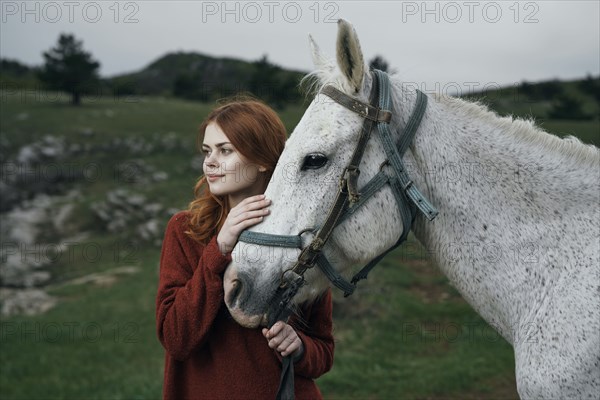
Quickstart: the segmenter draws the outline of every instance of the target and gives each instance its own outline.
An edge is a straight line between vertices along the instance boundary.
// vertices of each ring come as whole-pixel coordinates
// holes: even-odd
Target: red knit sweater
[[[156,302],[157,331],[159,339],[166,350],[163,393],[164,400],[197,399],[274,399],[278,386],[281,370],[281,362],[278,354],[269,348],[260,328],[252,329],[243,328],[234,321],[225,307],[222,277],[226,267],[231,260],[230,256],[223,256],[219,250],[215,236],[205,247],[197,243],[184,233],[188,228],[189,213],[182,211],[173,216],[167,226],[161,254],[159,286]],[[328,371],[333,363],[334,343],[332,335],[332,309],[331,294],[329,290],[325,295],[311,305],[302,307],[302,319],[293,317],[287,322],[294,327],[304,345],[304,354],[295,364],[295,399],[318,399],[322,396],[313,380]]]

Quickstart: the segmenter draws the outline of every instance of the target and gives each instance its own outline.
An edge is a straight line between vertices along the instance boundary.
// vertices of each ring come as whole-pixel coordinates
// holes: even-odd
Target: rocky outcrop
[[[8,212],[0,213],[0,230],[2,241],[0,248],[0,315],[6,316],[17,314],[31,315],[47,311],[56,304],[56,299],[45,292],[43,288],[51,279],[51,266],[68,248],[68,244],[84,241],[86,236],[83,232],[70,238],[64,228],[73,208],[73,202],[81,195],[76,189],[62,196],[50,196],[46,194],[38,194],[30,200],[25,200]]]
[[[44,290],[38,289],[23,289],[23,290],[4,288],[0,288],[0,315],[5,316],[17,315],[21,314],[28,315],[33,315],[43,313],[47,311],[56,305],[57,299],[47,294]]]
[[[0,159],[1,163],[0,186],[0,212],[7,212],[22,202],[41,193],[54,195],[63,193],[78,182],[88,182],[97,178],[99,165],[92,163],[71,162],[75,158],[84,156],[92,161],[96,154],[118,154],[121,158],[146,156],[156,152],[173,151],[190,151],[173,131],[163,135],[154,134],[150,140],[139,137],[116,137],[100,143],[85,142],[69,142],[65,137],[48,135],[37,141],[19,148],[14,156],[8,157],[8,150],[12,145],[4,136],[0,142]],[[167,179],[167,174],[152,167],[139,158],[119,163],[113,176],[118,184],[140,183],[151,183]],[[93,130],[86,128],[80,134],[87,138],[95,135]]]
[[[125,189],[117,189],[107,193],[105,200],[92,204],[92,211],[98,219],[101,227],[110,233],[115,234],[128,239],[134,243],[148,242],[160,247],[162,241],[162,237],[164,230],[164,221],[168,220],[169,216],[177,211],[173,209],[165,209],[161,204],[151,202],[144,196]]]
[[[78,242],[86,237],[80,233],[77,238],[66,236],[64,221],[68,218],[73,208],[72,202],[80,195],[78,191],[74,190],[63,196],[51,196],[44,194],[38,194],[34,198],[25,201],[7,213],[0,213],[0,230],[2,241],[0,248],[0,287],[29,288],[41,286],[50,279],[50,272],[42,269],[53,263],[67,248],[67,243]],[[43,240],[52,237],[56,240]]]
[[[110,175],[109,183],[119,188],[108,191],[103,199],[92,203],[88,210],[97,222],[91,230],[98,229],[128,245],[143,246],[161,246],[165,221],[177,210],[167,209],[157,202],[151,202],[140,192],[151,185],[168,179],[168,174],[155,168],[142,158],[155,152],[174,151],[188,151],[176,134],[154,135],[149,139],[138,137],[113,138],[99,143],[91,140],[96,134],[91,128],[81,130],[82,142],[74,142],[61,136],[46,135],[39,140],[17,148],[12,147],[5,134],[0,137],[0,160],[2,164],[0,180],[0,315],[26,314],[30,315],[48,310],[56,304],[56,299],[47,294],[45,290],[51,282],[62,281],[52,276],[55,262],[73,246],[89,244],[88,233],[82,232],[73,221],[73,211],[82,212],[82,205],[86,204],[82,194],[87,184],[95,182],[88,174],[98,173],[98,169],[85,167],[94,165],[95,156],[115,155],[115,163],[102,173]],[[87,164],[72,160],[91,160]],[[105,277],[106,283],[115,277]]]

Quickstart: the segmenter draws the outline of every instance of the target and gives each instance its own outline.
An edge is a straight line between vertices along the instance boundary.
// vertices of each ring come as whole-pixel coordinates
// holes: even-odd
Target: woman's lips
[[[212,175],[207,175],[207,179],[209,182],[213,182],[225,176],[223,175],[216,175],[210,174]]]

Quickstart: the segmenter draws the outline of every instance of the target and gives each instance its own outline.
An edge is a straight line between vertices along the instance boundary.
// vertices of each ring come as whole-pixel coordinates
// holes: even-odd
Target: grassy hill
[[[152,62],[148,66],[137,72],[115,76],[107,79],[111,86],[129,88],[132,93],[146,95],[171,95],[198,100],[207,100],[221,97],[241,91],[251,91],[258,95],[262,86],[275,85],[271,90],[276,90],[278,85],[285,85],[288,81],[297,83],[304,73],[297,71],[285,70],[269,62],[265,55],[259,60],[252,62],[229,58],[217,58],[191,52],[179,52],[167,54]]]
[[[142,96],[84,98],[82,108],[70,107],[66,96],[54,93],[7,91],[0,93],[0,155],[3,166],[10,166],[25,155],[22,147],[49,142],[64,150],[65,158],[43,159],[33,166],[39,180],[46,180],[52,168],[71,168],[95,173],[69,176],[53,184],[58,196],[76,188],[77,194],[68,200],[74,207],[62,227],[66,238],[84,232],[86,236],[69,242],[69,251],[52,256],[44,269],[52,273],[47,292],[58,299],[58,305],[42,315],[3,317],[0,323],[0,391],[4,399],[74,398],[81,399],[160,399],[162,382],[163,350],[155,336],[154,312],[160,247],[154,241],[132,240],[140,235],[132,227],[143,226],[144,221],[132,220],[127,227],[113,229],[100,212],[114,191],[125,190],[129,197],[142,196],[145,202],[159,205],[152,217],[165,223],[171,210],[185,208],[192,195],[192,187],[201,170],[193,155],[197,127],[212,106],[206,103]],[[334,369],[318,381],[325,398],[348,399],[448,399],[483,399],[516,398],[512,349],[472,310],[432,264],[424,251],[411,236],[409,242],[390,254],[351,298],[335,297],[335,334],[337,343]],[[546,129],[559,135],[572,134],[600,146],[598,103],[582,91],[577,82],[564,83],[564,90],[584,99],[583,110],[596,117],[574,120],[550,118],[553,99],[515,98],[511,88],[477,96],[502,113],[533,117]],[[281,114],[289,132],[297,124],[306,105],[291,104]],[[56,239],[51,227],[45,226],[44,244]],[[38,201],[37,193],[27,186],[29,198]],[[3,168],[3,180],[9,171]]]

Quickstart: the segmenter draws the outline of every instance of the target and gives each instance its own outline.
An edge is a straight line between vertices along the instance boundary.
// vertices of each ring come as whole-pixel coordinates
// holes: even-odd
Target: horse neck
[[[503,128],[511,128],[510,123],[479,108],[456,99],[434,98],[430,97],[427,112],[412,144],[405,155],[404,160],[415,184],[440,212],[435,221],[429,223],[419,214],[413,225],[415,235],[453,284],[471,305],[511,343],[516,326],[523,321],[545,289],[539,284],[552,279],[552,271],[543,270],[543,264],[527,263],[527,254],[535,254],[536,247],[553,245],[547,241],[560,238],[562,220],[556,215],[563,212],[566,194],[573,189],[570,185],[598,187],[579,175],[581,170],[565,168],[560,157],[542,159],[542,154],[534,142],[515,140],[515,135],[502,132]],[[394,105],[413,105],[415,97],[411,90],[399,89],[395,94]],[[394,109],[394,115],[401,115],[397,125],[405,125],[412,106],[407,109]],[[519,121],[524,124],[522,129],[529,129],[526,121]]]

